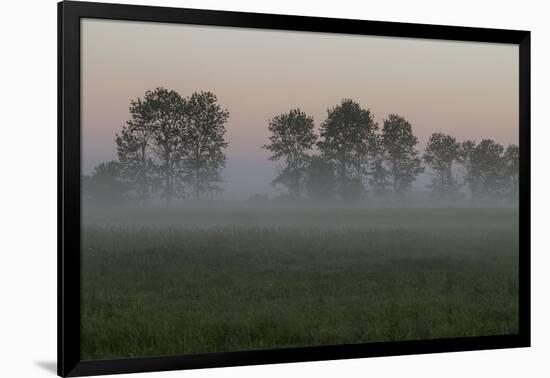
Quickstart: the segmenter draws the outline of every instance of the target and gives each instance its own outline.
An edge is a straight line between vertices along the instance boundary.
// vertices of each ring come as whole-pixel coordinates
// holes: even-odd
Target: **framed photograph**
[[[58,4],[59,218],[58,375],[76,376],[502,348],[528,347],[530,338],[530,32],[506,30],[65,1]]]

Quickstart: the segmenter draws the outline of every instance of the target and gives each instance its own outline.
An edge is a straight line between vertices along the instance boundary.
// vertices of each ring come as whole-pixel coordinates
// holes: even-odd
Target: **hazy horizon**
[[[270,183],[276,175],[276,164],[268,161],[269,152],[261,148],[268,140],[267,120],[296,106],[315,118],[316,131],[326,116],[327,109],[338,104],[342,98],[351,98],[372,111],[379,125],[391,112],[401,115],[411,122],[421,151],[431,133],[438,131],[454,135],[458,140],[491,138],[504,145],[518,142],[519,61],[517,45],[349,35],[139,22],[83,19],[81,26],[82,171],[88,175],[97,164],[116,158],[114,138],[128,119],[129,100],[144,96],[145,91],[160,86],[175,90],[185,97],[196,91],[211,91],[217,95],[220,105],[230,111],[226,137],[229,145],[226,151],[227,165],[223,172],[225,196],[229,198],[244,197],[254,193],[276,193]],[[421,190],[427,181],[426,174],[419,176],[416,187]]]

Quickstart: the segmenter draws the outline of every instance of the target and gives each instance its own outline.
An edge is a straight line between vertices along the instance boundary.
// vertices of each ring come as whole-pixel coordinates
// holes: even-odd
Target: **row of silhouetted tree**
[[[327,118],[321,123],[319,136],[314,133],[314,119],[299,109],[293,109],[270,120],[268,127],[271,133],[270,143],[263,147],[273,153],[269,159],[283,163],[273,184],[285,186],[288,190],[288,196],[295,199],[306,195],[313,199],[326,199],[338,197],[345,200],[358,200],[370,192],[381,198],[402,198],[411,187],[418,175],[428,168],[431,179],[429,187],[437,198],[450,200],[458,198],[460,188],[468,188],[472,199],[517,199],[519,162],[519,148],[515,145],[510,145],[506,148],[490,139],[484,139],[478,144],[472,141],[459,142],[452,136],[437,132],[431,135],[423,155],[417,149],[418,139],[413,133],[412,125],[404,118],[392,113],[383,122],[381,127],[376,123],[370,110],[362,108],[357,102],[345,98],[340,104],[328,110]]]
[[[506,148],[492,140],[484,139],[478,144],[472,141],[458,142],[454,137],[441,133],[433,133],[422,156],[417,148],[418,140],[413,133],[412,125],[403,117],[393,114],[384,119],[381,128],[375,121],[371,112],[352,100],[344,99],[340,104],[328,110],[326,119],[321,123],[319,135],[315,133],[314,119],[299,109],[275,116],[269,121],[270,141],[263,147],[271,152],[270,160],[280,162],[279,173],[271,184],[285,187],[291,200],[306,197],[316,200],[342,199],[347,201],[361,199],[369,193],[381,198],[403,198],[418,176],[427,168],[431,176],[430,190],[440,199],[456,199],[461,188],[468,188],[472,198],[517,198],[518,187],[519,151],[515,144]],[[222,191],[222,172],[226,162],[224,150],[228,145],[225,135],[229,112],[220,106],[215,95],[210,92],[196,92],[185,98],[172,90],[159,88],[146,92],[143,98],[131,100],[129,110],[130,118],[115,137],[118,160],[99,164],[91,176],[83,176],[84,195],[99,200],[113,200],[129,197],[142,203],[159,197],[169,203],[175,198],[189,197],[194,199],[209,198]]]
[[[118,161],[103,163],[96,167],[92,176],[84,178],[84,188],[86,193],[100,199],[128,197],[143,202],[159,196],[169,203],[175,198],[190,196],[197,199],[220,192],[222,179],[221,173],[227,159],[223,151],[227,144],[224,137],[226,131],[225,124],[229,116],[229,111],[221,108],[212,92],[195,92],[191,96],[184,98],[175,91],[157,87],[154,91],[147,91],[144,97],[130,102],[129,112],[130,118],[115,139],[117,150]]]

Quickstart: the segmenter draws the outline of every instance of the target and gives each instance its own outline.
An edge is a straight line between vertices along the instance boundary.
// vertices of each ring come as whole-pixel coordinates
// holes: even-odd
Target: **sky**
[[[195,91],[212,91],[222,106],[230,111],[230,118],[226,125],[227,165],[223,172],[226,198],[245,198],[250,194],[279,192],[269,184],[276,175],[277,164],[268,161],[269,153],[261,147],[268,142],[268,120],[295,107],[314,117],[317,131],[329,109],[345,98],[351,98],[370,110],[379,124],[392,112],[403,116],[412,124],[421,151],[433,131],[454,135],[458,140],[491,138],[505,145],[518,142],[519,58],[517,45],[489,43],[266,30],[109,20],[83,19],[81,25],[81,142],[83,174],[89,174],[98,163],[116,159],[115,136],[129,118],[128,108],[130,100],[142,97],[147,90],[163,87],[175,90],[185,98]],[[416,187],[423,187],[427,177],[420,177]]]

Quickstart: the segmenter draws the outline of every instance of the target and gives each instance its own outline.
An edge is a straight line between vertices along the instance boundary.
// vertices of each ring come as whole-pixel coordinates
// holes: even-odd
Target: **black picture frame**
[[[58,375],[63,376],[76,376],[189,369],[215,367],[340,359],[520,347],[530,347],[530,85],[530,31],[524,31],[339,19],[235,12],[97,3],[63,1],[58,4]],[[87,361],[80,361],[80,202],[80,22],[82,18],[123,20],[284,30],[468,41],[516,44],[519,48],[519,144],[520,148],[519,263],[519,334],[508,335],[390,342],[233,352]]]

